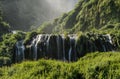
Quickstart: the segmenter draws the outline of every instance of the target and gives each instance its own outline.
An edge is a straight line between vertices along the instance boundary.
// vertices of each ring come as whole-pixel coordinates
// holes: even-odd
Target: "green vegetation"
[[[34,32],[27,32],[24,42],[24,44],[29,44],[29,43],[32,39],[33,38],[39,33],[32,31]]]
[[[79,58],[87,54],[88,53],[92,52],[101,51],[101,52],[105,50],[101,47],[100,48],[101,44],[103,45],[107,45],[106,40],[106,38],[105,37],[101,37],[104,33],[104,35],[109,34],[111,35],[113,44],[113,47],[109,48],[111,49],[106,49],[110,51],[112,50],[119,51],[120,49],[120,32],[118,31],[108,32],[110,31],[99,32],[95,30],[93,32],[83,33],[84,32],[79,32],[77,33],[76,48],[76,53],[78,54]],[[31,42],[36,35],[40,33],[34,31],[25,33],[21,32],[16,32],[16,34],[11,34],[13,33],[6,34],[2,36],[2,41],[0,43],[0,57],[2,57],[2,59],[0,60],[5,61],[7,60],[4,60],[4,57],[9,59],[8,61],[10,60],[11,63],[14,63],[15,61],[15,46],[16,42],[20,40],[24,40],[24,44],[26,47],[26,49],[30,47],[28,46],[32,43]],[[65,40],[66,42],[69,41],[68,34],[67,32],[64,32]],[[101,39],[102,41],[100,44],[95,43],[97,39],[98,40],[100,41]],[[65,49],[68,49],[69,51],[69,47],[66,45]],[[54,37],[58,34],[53,34],[53,38]],[[99,45],[99,48],[98,46]]]
[[[120,77],[120,30],[120,15],[119,17],[120,11],[120,1],[118,0],[80,0],[78,4],[76,5],[75,9],[69,12],[62,15],[61,17],[57,18],[52,22],[47,22],[41,25],[37,30],[30,32],[25,33],[21,32],[17,32],[16,34],[10,34],[12,33],[7,34],[5,34],[9,32],[9,28],[10,28],[9,24],[4,21],[2,17],[2,13],[0,9],[0,38],[1,36],[0,40],[0,66],[2,66],[2,68],[0,68],[0,79],[119,79]],[[76,52],[83,58],[80,58],[77,62],[73,62],[67,63],[69,62],[63,62],[55,60],[49,60],[41,59],[38,61],[23,61],[23,63],[16,64],[12,64],[12,66],[10,67],[4,67],[7,65],[11,65],[11,63],[14,63],[14,53],[15,49],[14,48],[17,41],[25,39],[24,40],[24,45],[29,45],[31,41],[37,34],[42,33],[51,33],[55,34],[53,36],[60,33],[64,34],[65,38],[65,41],[69,41],[69,39],[66,35],[73,33],[78,35],[78,37],[76,41],[77,45],[77,51]],[[96,46],[100,45],[98,43],[95,47],[94,41],[97,39],[104,41],[100,44],[104,45],[105,38],[100,35],[110,34],[111,38],[112,36],[113,47],[115,51],[104,53],[106,52],[96,52]],[[92,53],[86,54],[89,52],[95,52],[97,53]],[[68,46],[66,46],[67,50]],[[114,52],[117,51],[119,52]]]
[[[0,57],[0,67],[5,66],[10,66],[12,62],[10,58],[8,57]]]
[[[94,29],[98,30],[102,29],[102,31],[108,28],[110,30],[119,30],[120,24],[120,15],[119,17],[120,11],[120,1],[118,0],[79,0],[79,2],[76,6],[75,9],[65,14],[64,14],[60,17],[54,20],[54,22],[52,22],[51,21],[50,26],[54,27],[54,29],[49,29],[52,30],[56,33],[56,32],[63,33],[63,30],[68,32],[71,33],[76,33],[80,31],[87,32],[85,31],[90,31]],[[49,27],[48,25],[47,27]]]
[[[33,78],[36,79],[119,79],[120,77],[120,61],[119,56],[120,58],[120,53],[118,52],[112,52],[104,53],[96,52],[98,53],[93,53],[89,54],[84,57],[80,58],[80,60],[76,62],[72,63],[63,62],[59,61],[51,60],[46,60],[42,59],[38,61],[27,61],[20,64],[16,64],[10,67],[4,67],[1,69],[0,70],[0,79],[33,79]]]
[[[9,34],[11,33],[3,35],[2,37],[2,41],[0,43],[0,61],[1,61],[3,61],[3,63],[1,62],[0,63],[2,64],[0,64],[1,66],[5,61],[6,63],[6,60],[10,61],[10,63],[14,63],[13,59],[13,55],[15,50],[15,46],[16,42],[25,38],[25,34],[21,32],[17,32],[16,34]]]

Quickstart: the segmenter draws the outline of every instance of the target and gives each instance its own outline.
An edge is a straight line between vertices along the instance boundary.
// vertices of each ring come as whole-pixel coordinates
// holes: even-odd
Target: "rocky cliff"
[[[114,39],[113,39],[111,35],[107,34],[106,35],[98,34],[86,33],[88,34],[81,34],[80,36],[76,34],[62,35],[46,34],[39,34],[31,38],[33,39],[30,40],[25,42],[24,40],[17,41],[14,50],[14,55],[13,57],[15,62],[19,62],[26,59],[29,60],[37,60],[43,58],[50,59],[54,59],[66,61],[70,61],[69,62],[78,60],[81,57],[87,54],[87,53],[99,51],[99,52],[103,52],[112,51],[116,50],[116,43],[113,42]]]

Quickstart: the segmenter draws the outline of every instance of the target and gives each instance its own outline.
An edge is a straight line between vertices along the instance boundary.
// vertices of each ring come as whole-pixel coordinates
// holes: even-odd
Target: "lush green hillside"
[[[112,28],[116,29],[114,30],[119,29],[120,25],[120,15],[119,17],[120,11],[120,1],[118,0],[79,0],[79,2],[76,6],[74,10],[73,10],[68,13],[64,14],[59,18],[55,19],[54,22],[49,24],[50,25],[49,28],[51,27],[51,29],[54,32],[58,32],[63,33],[64,30],[66,30],[66,31],[71,33],[75,33],[79,31],[89,31],[93,29],[107,29]],[[46,29],[48,28],[41,28],[45,31],[47,31]],[[54,30],[53,29],[53,27],[55,27]]]
[[[37,61],[32,62],[30,61],[24,62],[20,64],[16,64],[10,67],[4,67],[1,69],[0,70],[0,79],[34,79],[32,78],[37,79],[119,79],[120,77],[120,61],[119,56],[120,58],[120,53],[114,52],[110,52],[108,53],[93,53],[89,54],[82,58],[77,62],[71,63],[63,62],[52,60],[44,60],[44,59]]]
[[[9,32],[9,24],[6,23],[3,19],[1,9],[0,12],[0,36],[3,35],[0,42],[0,66],[3,68],[0,68],[0,79],[119,79],[120,77],[120,52],[114,52],[120,50],[120,31],[119,33],[120,27],[120,15],[119,17],[120,11],[120,1],[118,0],[80,0],[78,4],[76,5],[75,9],[69,12],[64,14],[60,17],[51,22],[44,23],[37,31],[28,33],[18,32],[15,34],[10,33],[8,34],[4,34]],[[33,40],[36,35],[44,32],[49,33],[61,33],[65,35],[69,33],[76,33],[79,37],[77,40],[78,49],[79,54],[83,54],[81,58],[76,62],[65,62],[54,60],[48,60],[42,59],[38,61],[24,61],[21,63],[12,64],[15,63],[15,45],[17,41],[25,39],[24,44],[28,43],[32,40]],[[99,53],[101,52],[94,53],[90,53],[89,51],[89,47],[94,48],[95,48],[94,43],[96,39],[105,40],[105,39],[98,36],[106,35],[106,34],[110,34],[114,48],[115,51],[110,52],[106,53],[105,52]],[[10,65],[13,64],[11,67],[5,67],[6,65]],[[86,33],[86,31],[91,31],[93,32]],[[82,33],[78,31],[83,31]],[[91,45],[88,45],[88,41],[89,43]],[[103,43],[101,43],[103,46],[104,41]],[[10,20],[13,22],[15,21]],[[25,26],[20,26],[23,27]],[[67,39],[66,37],[65,40]]]

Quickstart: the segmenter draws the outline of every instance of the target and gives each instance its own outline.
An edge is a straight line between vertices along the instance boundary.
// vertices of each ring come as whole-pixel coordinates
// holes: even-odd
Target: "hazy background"
[[[52,20],[57,17],[61,15],[61,14],[69,11],[73,9],[78,0],[2,0],[3,15],[5,20],[12,26],[12,29],[27,30],[32,26],[32,27],[36,27],[41,26],[39,25],[46,21]]]

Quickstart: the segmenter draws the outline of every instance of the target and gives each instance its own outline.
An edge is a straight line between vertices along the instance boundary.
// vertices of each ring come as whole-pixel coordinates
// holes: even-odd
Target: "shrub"
[[[0,67],[5,66],[10,66],[11,64],[12,63],[10,58],[8,57],[0,57]]]

